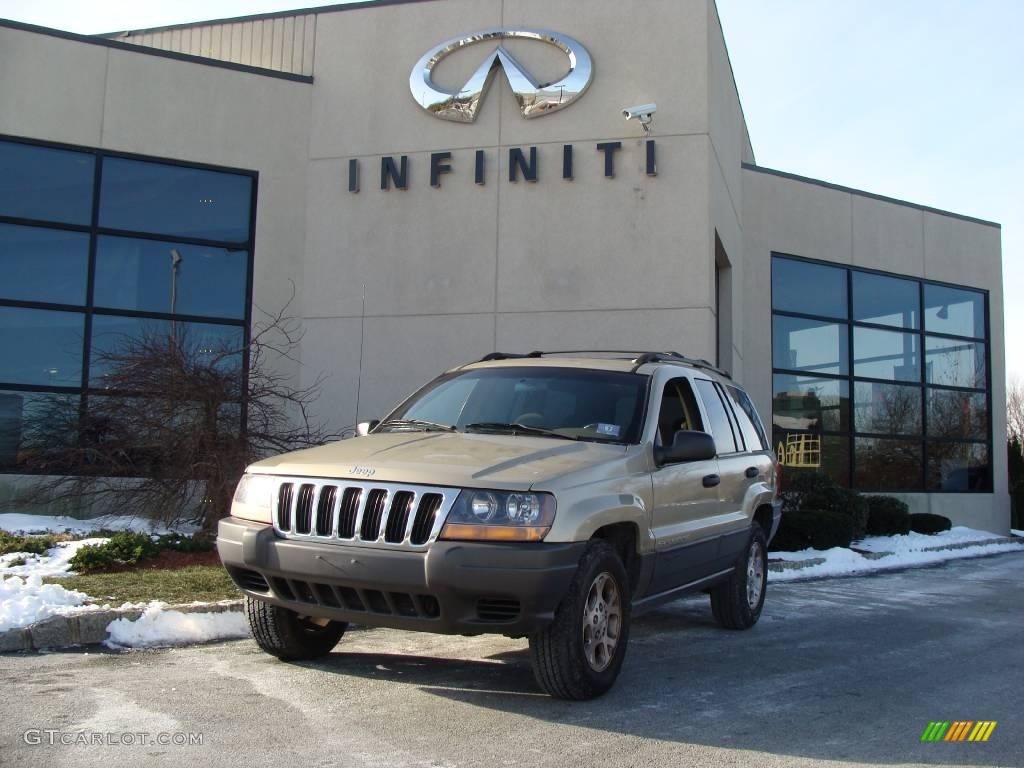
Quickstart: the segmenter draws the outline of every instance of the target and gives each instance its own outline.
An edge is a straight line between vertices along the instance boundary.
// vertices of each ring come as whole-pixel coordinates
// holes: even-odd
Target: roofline
[[[313,83],[313,77],[192,55],[145,46],[137,45],[90,35],[86,35],[0,18],[0,28],[5,28],[48,36],[91,45],[97,45],[137,54],[154,56],[251,74],[305,83]]]
[[[360,0],[354,2],[248,15],[190,22],[146,28],[123,30],[100,34],[95,36],[106,38],[127,34],[145,34],[203,26],[273,19],[313,14],[330,13],[341,11],[365,9],[365,8],[426,2],[434,0]]]
[[[1002,230],[999,223],[903,200],[882,195],[817,179],[747,163],[741,163],[742,169],[811,184],[830,189],[919,210]]]

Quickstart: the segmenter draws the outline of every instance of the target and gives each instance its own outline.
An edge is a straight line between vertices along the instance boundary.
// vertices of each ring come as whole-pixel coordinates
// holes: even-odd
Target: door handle
[[[757,467],[752,466],[747,468],[745,472],[746,477],[752,479],[758,477],[759,471]]]
[[[702,483],[704,487],[709,488],[714,487],[720,484],[720,476],[717,474],[711,474],[703,477]]]

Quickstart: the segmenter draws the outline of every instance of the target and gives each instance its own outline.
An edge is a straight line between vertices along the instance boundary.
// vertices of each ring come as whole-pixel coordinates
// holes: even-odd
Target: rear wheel
[[[767,583],[767,545],[762,527],[755,523],[752,527],[748,546],[738,560],[734,571],[729,579],[713,588],[710,593],[711,606],[714,617],[719,624],[725,628],[741,630],[750,628],[757,623],[763,607]]]
[[[579,566],[565,598],[556,610],[554,622],[530,636],[530,647],[534,673],[538,683],[545,692],[557,698],[582,700],[596,697],[607,691],[615,682],[624,659],[629,632],[630,600],[627,575],[619,557],[611,545],[604,540],[592,540],[584,551]]]
[[[246,610],[252,636],[262,650],[282,660],[312,660],[326,655],[337,645],[347,628],[347,623],[299,615],[293,611],[246,596]]]

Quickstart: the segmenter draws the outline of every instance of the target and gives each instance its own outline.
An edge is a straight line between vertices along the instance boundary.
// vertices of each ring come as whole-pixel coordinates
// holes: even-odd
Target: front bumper
[[[220,521],[217,542],[220,558],[237,585],[249,596],[312,616],[367,625],[450,634],[500,633],[510,635],[526,635],[550,622],[575,573],[585,543],[491,543],[436,541],[425,551],[418,552],[285,539],[277,536],[272,526],[229,517]]]

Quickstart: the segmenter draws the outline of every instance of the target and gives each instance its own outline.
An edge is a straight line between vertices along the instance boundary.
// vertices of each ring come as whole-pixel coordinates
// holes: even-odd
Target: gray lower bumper
[[[313,616],[367,625],[455,634],[497,633],[523,636],[550,622],[577,568],[585,543],[483,543],[436,541],[424,553],[289,540],[276,536],[271,526],[228,517],[220,521],[217,543],[221,559],[238,586],[248,595]]]

